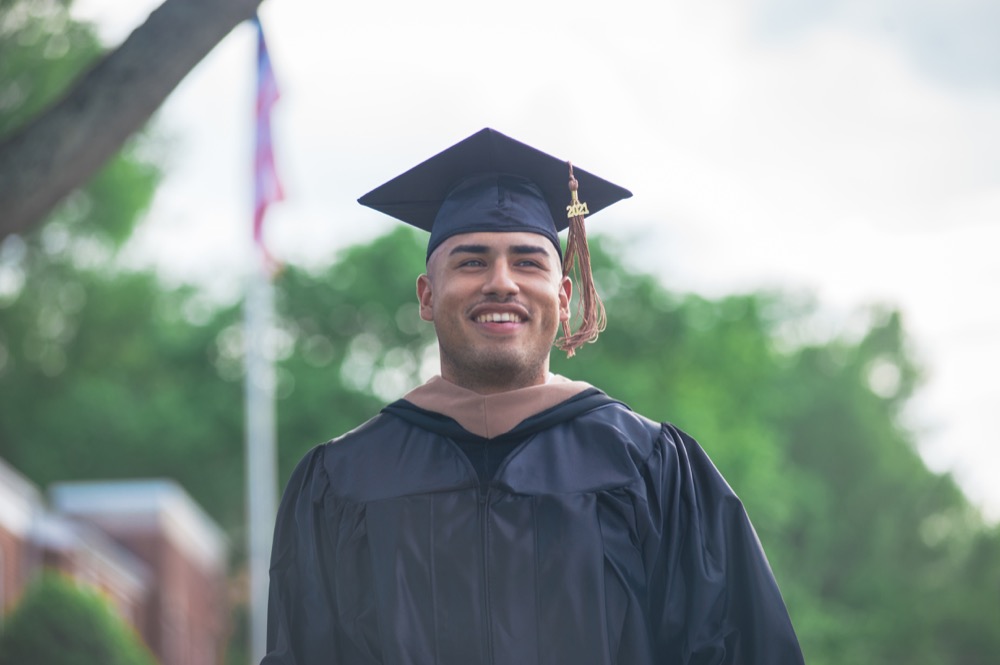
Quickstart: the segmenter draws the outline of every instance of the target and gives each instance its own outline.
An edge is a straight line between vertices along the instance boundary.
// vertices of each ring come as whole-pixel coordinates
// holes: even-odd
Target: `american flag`
[[[257,28],[258,37],[255,158],[254,169],[254,239],[269,267],[273,268],[275,264],[263,241],[263,221],[269,204],[284,199],[282,186],[275,168],[271,134],[271,110],[279,95],[265,40],[262,25],[256,16],[254,22]]]

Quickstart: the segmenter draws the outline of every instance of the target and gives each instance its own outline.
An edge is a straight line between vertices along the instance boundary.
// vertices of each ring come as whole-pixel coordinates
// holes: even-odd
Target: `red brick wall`
[[[25,562],[27,545],[17,536],[0,527],[0,615],[6,614],[19,599],[25,585],[26,567]]]
[[[140,630],[150,647],[164,665],[217,665],[222,662],[223,647],[228,635],[228,612],[225,583],[225,572],[221,570],[209,571],[203,569],[191,560],[161,533],[148,530],[140,532],[114,534],[121,543],[149,565],[154,572],[144,624]]]

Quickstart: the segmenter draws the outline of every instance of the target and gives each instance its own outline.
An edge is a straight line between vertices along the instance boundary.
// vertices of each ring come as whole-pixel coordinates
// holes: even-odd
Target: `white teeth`
[[[520,317],[516,314],[507,312],[502,313],[493,313],[483,314],[476,317],[476,321],[480,323],[500,323],[507,322],[520,323],[521,321]]]

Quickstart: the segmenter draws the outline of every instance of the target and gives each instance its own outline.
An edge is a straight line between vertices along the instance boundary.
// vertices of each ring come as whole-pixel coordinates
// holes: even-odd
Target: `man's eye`
[[[459,265],[461,267],[481,267],[486,264],[480,259],[469,259],[461,262]]]

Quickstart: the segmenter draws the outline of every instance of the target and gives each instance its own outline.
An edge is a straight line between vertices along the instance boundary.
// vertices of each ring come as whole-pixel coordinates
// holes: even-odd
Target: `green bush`
[[[132,631],[98,593],[77,587],[72,581],[55,575],[46,575],[30,587],[16,609],[5,622],[0,638],[0,665],[155,665],[155,660]]]

